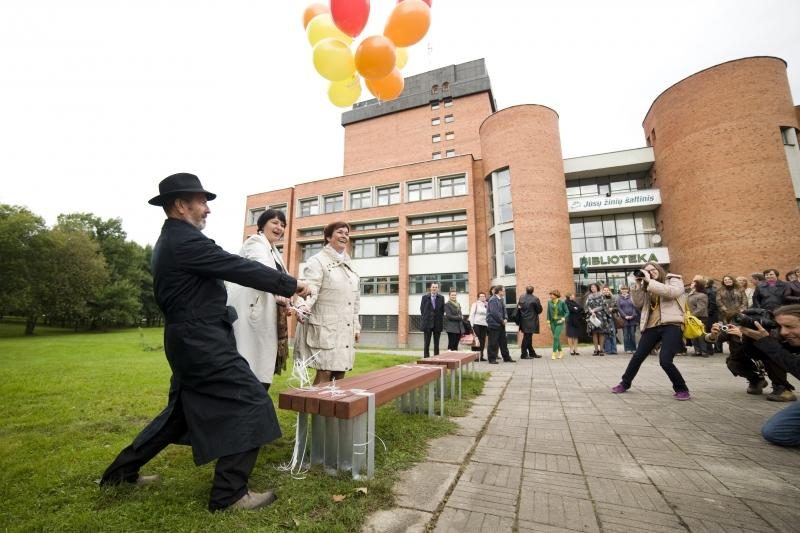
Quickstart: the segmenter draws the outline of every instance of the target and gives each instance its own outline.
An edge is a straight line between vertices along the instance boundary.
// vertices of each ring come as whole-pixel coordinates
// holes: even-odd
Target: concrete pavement
[[[480,364],[480,370],[492,372],[481,397],[477,399],[468,416],[454,419],[459,425],[459,434],[432,441],[427,460],[405,474],[395,488],[398,508],[371,515],[364,531],[508,532],[656,532],[800,531],[800,450],[782,448],[765,443],[758,432],[765,419],[788,404],[768,402],[765,397],[745,394],[746,382],[729,374],[722,355],[710,358],[678,357],[676,362],[691,389],[692,401],[674,401],[671,387],[655,356],[647,359],[629,392],[619,395],[609,393],[626,366],[629,355],[595,357],[584,355],[552,361],[544,350],[539,350],[546,358],[494,365]]]

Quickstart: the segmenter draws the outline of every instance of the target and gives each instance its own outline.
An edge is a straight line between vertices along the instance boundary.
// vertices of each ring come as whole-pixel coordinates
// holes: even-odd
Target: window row
[[[399,222],[398,218],[393,220],[356,224],[352,224],[351,227],[353,231],[362,231],[379,229],[390,228],[394,228],[399,226]]]
[[[376,277],[364,277],[360,279],[360,288],[361,294],[366,296],[373,295],[395,295],[399,293],[399,285],[398,276],[378,276]]]
[[[432,178],[406,183],[406,201],[410,202],[431,199],[463,195],[467,194],[467,181],[465,175],[448,177]],[[348,199],[348,209],[360,209],[397,204],[401,203],[401,192],[399,184],[350,191]],[[298,208],[298,216],[302,217],[344,211],[344,192],[318,197],[306,198],[299,201]],[[448,149],[448,158],[456,153],[450,154]],[[435,195],[434,182],[437,186]]]
[[[431,110],[439,110],[442,104],[446,108],[453,106],[453,100],[450,96],[440,101],[431,101]]]
[[[411,254],[414,255],[435,253],[458,252],[462,252],[467,250],[467,234],[466,230],[455,230],[456,231],[418,233],[411,236]]]
[[[398,332],[398,319],[397,315],[360,315],[359,320],[361,324],[361,331],[392,332]]]
[[[567,198],[602,195],[635,191],[650,188],[650,185],[647,172],[639,172],[616,175],[570,180],[567,184]]]
[[[446,158],[455,157],[456,153],[455,149],[447,149],[445,152],[445,156]],[[438,160],[442,159],[442,151],[432,152],[432,160]]]
[[[648,248],[653,246],[652,238],[656,233],[655,219],[652,212],[637,212],[611,215],[577,218],[570,219],[570,230],[572,241],[572,249],[573,253],[582,252],[592,252]]]
[[[409,275],[409,294],[424,294],[429,292],[429,288],[432,283],[437,283],[439,286],[439,292],[444,294],[448,293],[451,288],[455,288],[458,293],[468,293],[468,274],[464,272],[462,273],[447,273],[433,274]]]
[[[409,225],[415,225],[450,222],[459,221],[463,221],[467,219],[466,212],[461,211],[457,213],[419,217],[415,217],[409,218]]]
[[[352,257],[356,259],[363,258],[399,256],[399,238],[396,234],[392,236],[382,236],[366,238],[352,239]]]
[[[431,126],[436,126],[441,125],[442,121],[441,117],[435,117],[431,119]],[[444,116],[444,123],[453,123],[455,119],[454,120],[454,115],[450,114]]]
[[[259,217],[268,209],[265,207],[249,209],[248,221],[248,225],[256,225]],[[283,212],[285,216],[288,205],[285,204],[279,204],[270,206],[268,208]]]
[[[437,143],[441,142],[442,138],[441,134],[436,134],[432,135],[432,143]],[[445,133],[445,140],[453,140],[455,135],[454,132],[450,131]]]

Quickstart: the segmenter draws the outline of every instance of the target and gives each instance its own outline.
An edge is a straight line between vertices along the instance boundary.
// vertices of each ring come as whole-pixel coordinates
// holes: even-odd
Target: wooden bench
[[[366,466],[366,479],[371,479],[374,474],[375,408],[396,399],[405,412],[423,413],[426,402],[429,417],[434,415],[435,395],[435,382],[439,380],[440,416],[444,416],[444,369],[414,365],[401,365],[382,369],[332,382],[319,384],[311,389],[294,389],[281,392],[279,396],[279,408],[298,412],[296,452],[304,456],[308,435],[308,415],[311,415],[311,464],[322,464],[328,472],[333,474],[339,471],[352,471],[353,479],[362,479],[362,469]]]
[[[472,371],[474,363],[478,362],[479,352],[465,352],[447,351],[435,356],[417,360],[417,364],[430,365],[436,365],[447,369],[450,375],[450,397],[455,399],[456,391],[459,400],[461,400],[462,394],[462,372],[464,367]],[[458,380],[456,388],[456,376]]]

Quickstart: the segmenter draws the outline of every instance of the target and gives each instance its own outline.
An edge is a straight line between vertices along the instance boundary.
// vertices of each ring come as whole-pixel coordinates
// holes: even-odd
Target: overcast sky
[[[343,147],[342,112],[327,101],[327,84],[315,72],[302,23],[303,0],[6,0],[0,3],[0,203],[24,205],[53,224],[58,213],[91,212],[104,218],[120,217],[130,238],[142,244],[155,243],[164,214],[147,203],[162,178],[180,170],[198,174],[206,188],[218,194],[205,232],[229,251],[239,251],[246,195],[342,174]],[[796,104],[800,95],[800,0],[707,1],[614,1],[433,0],[431,29],[424,40],[411,48],[405,75],[484,57],[499,109],[526,102],[547,105],[559,112],[563,155],[570,157],[644,146],[641,123],[652,101],[674,82],[712,65],[746,56],[773,55],[785,59]],[[356,43],[370,34],[380,33],[395,0],[372,0],[370,23]]]

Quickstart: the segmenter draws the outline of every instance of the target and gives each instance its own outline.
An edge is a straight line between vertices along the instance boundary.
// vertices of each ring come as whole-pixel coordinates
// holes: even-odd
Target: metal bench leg
[[[440,417],[444,417],[445,412],[444,393],[445,386],[444,375],[444,367],[440,367],[439,393],[440,397]]]
[[[354,442],[353,419],[337,419],[339,423],[338,462],[338,469],[341,471],[348,471],[352,469],[353,446]]]
[[[458,372],[458,398],[460,402],[462,398],[462,368],[460,364],[459,363]]]
[[[454,399],[456,394],[455,387],[455,381],[456,377],[455,373],[455,369],[451,369],[453,370],[449,370],[450,376],[450,395],[451,399]]]
[[[328,417],[326,421],[325,430],[325,445],[324,462],[325,470],[328,474],[335,475],[338,469],[338,452],[339,430],[339,419],[332,417]]]
[[[325,434],[326,418],[317,414],[311,415],[311,464],[314,465],[323,464],[325,455]]]
[[[401,398],[401,411],[404,412],[408,412],[408,403],[409,401],[408,394],[403,394]]]
[[[368,398],[368,410],[366,414],[366,439],[362,442],[366,442],[366,464],[367,468],[366,479],[372,479],[374,475],[374,464],[375,434],[375,396],[371,393],[364,393]],[[359,470],[353,468],[353,479],[364,479]],[[360,429],[355,433],[360,433]],[[361,423],[359,421],[359,429]]]
[[[435,382],[431,382],[428,386],[428,416],[433,418],[434,412],[435,390]]]
[[[367,431],[368,414],[364,413],[356,417],[354,421],[353,436],[352,474],[354,479],[360,479],[362,475],[362,471],[366,465],[368,444],[369,437]]]

